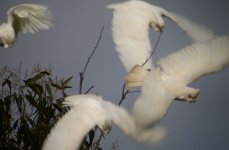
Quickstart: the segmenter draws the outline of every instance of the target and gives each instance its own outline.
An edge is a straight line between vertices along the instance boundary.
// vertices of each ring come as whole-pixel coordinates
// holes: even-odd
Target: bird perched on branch
[[[26,32],[34,33],[38,32],[40,30],[48,29],[53,26],[52,19],[52,17],[46,6],[35,4],[23,4],[15,6],[9,9],[7,13],[7,22],[0,25],[0,46],[5,48],[9,48],[13,46],[16,40],[18,33],[28,33]]]
[[[129,71],[136,65],[140,65],[144,64],[143,68],[150,69],[152,66],[152,60],[150,57],[152,51],[151,44],[149,36],[149,27],[152,27],[155,31],[162,32],[165,25],[164,17],[168,18],[174,22],[194,41],[205,41],[214,38],[214,33],[209,29],[182,16],[175,13],[169,12],[162,8],[158,6],[153,5],[141,0],[130,0],[125,2],[114,4],[108,5],[107,8],[113,9],[112,28],[112,33],[114,42],[116,46],[116,49],[123,64],[126,70]],[[149,60],[146,62],[147,58]]]
[[[75,150],[79,148],[83,139],[86,135],[93,127],[98,126],[103,133],[108,133],[111,127],[112,122],[118,126],[121,130],[131,138],[139,142],[149,143],[153,143],[160,142],[165,136],[165,129],[161,127],[148,128],[144,129],[137,126],[133,117],[127,110],[108,101],[103,100],[101,96],[89,95],[76,95],[70,96],[66,98],[64,104],[71,107],[70,111],[65,114],[56,124],[51,130],[51,132],[48,136],[43,145],[42,150],[53,150],[51,149],[59,150]]]

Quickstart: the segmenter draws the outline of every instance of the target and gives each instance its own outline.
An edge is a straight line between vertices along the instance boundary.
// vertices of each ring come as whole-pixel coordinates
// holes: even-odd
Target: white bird
[[[39,30],[48,29],[53,26],[52,19],[52,17],[46,6],[35,4],[22,4],[16,6],[9,9],[7,13],[7,22],[0,25],[0,46],[4,47],[5,48],[9,48],[13,46],[16,40],[18,33],[22,32],[23,33],[28,33],[26,32],[35,33],[39,31]]]
[[[229,58],[229,41],[228,37],[215,38],[214,33],[210,30],[183,17],[174,13],[170,13],[159,7],[140,0],[131,0],[126,2],[109,5],[108,8],[114,9],[112,24],[112,29],[113,39],[116,46],[116,49],[123,64],[127,71],[130,71],[127,77],[126,83],[127,87],[143,86],[141,94],[136,101],[133,107],[133,114],[137,124],[143,128],[150,127],[160,120],[166,113],[172,101],[176,99],[194,102],[200,90],[188,87],[187,86],[188,84],[205,75],[213,72],[218,71],[228,64]],[[151,55],[152,50],[149,35],[149,26],[153,27],[154,30],[158,31],[162,31],[165,23],[164,22],[163,15],[173,21],[196,43],[186,48],[159,61],[157,66],[154,65],[152,59],[149,59],[147,63],[142,67],[141,67]],[[151,70],[148,74],[149,68]]]
[[[133,114],[137,124],[143,127],[147,127],[150,126],[161,119],[166,113],[169,107],[173,100],[181,100],[191,102],[195,102],[200,90],[187,86],[192,82],[208,74],[217,72],[222,70],[229,65],[229,36],[223,36],[207,41],[202,42],[194,43],[182,49],[177,52],[171,54],[164,58],[162,58],[157,62],[158,66],[151,67],[151,71],[147,71],[147,70],[139,66],[135,66],[128,77],[128,81],[134,86],[142,86],[142,90],[141,94],[136,101],[133,107]]]
[[[48,136],[43,145],[42,150],[75,150],[79,148],[83,139],[86,135],[93,127],[97,126],[105,133],[109,132],[111,126],[112,121],[126,134],[131,138],[139,142],[151,143],[160,142],[164,138],[166,133],[164,128],[160,127],[148,128],[143,129],[138,127],[135,122],[134,118],[132,116],[127,110],[108,101],[103,100],[102,97],[93,95],[74,95],[66,98],[64,103],[68,106],[71,106],[71,108],[56,124],[52,129],[50,134]]]
[[[123,64],[127,71],[130,71],[131,68],[137,64],[140,65],[144,64],[150,56],[152,51],[151,44],[149,36],[149,25],[156,31],[162,31],[165,25],[165,22],[163,17],[167,17],[176,23],[192,40],[197,41],[205,41],[213,38],[214,34],[211,30],[203,26],[193,22],[180,15],[174,14],[176,13],[171,13],[162,8],[158,6],[152,5],[144,1],[138,0],[132,0],[120,3],[108,5],[107,7],[114,10],[113,14],[112,25],[112,33],[114,42],[116,46],[116,49]],[[150,60],[144,65],[144,68],[148,69],[152,68],[152,59],[148,59]]]

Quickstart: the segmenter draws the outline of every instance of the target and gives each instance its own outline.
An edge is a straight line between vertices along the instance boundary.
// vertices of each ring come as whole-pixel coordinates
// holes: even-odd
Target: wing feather
[[[148,3],[143,1],[137,0],[134,0],[121,3],[109,5],[108,8],[114,9],[113,17],[112,22],[112,33],[114,42],[120,59],[124,65],[127,71],[129,71],[136,65],[143,65],[150,56],[152,50],[149,35],[149,26],[153,27],[155,31],[160,31],[160,29],[164,27],[164,20],[163,16],[167,17],[173,21],[195,42],[206,41],[214,38],[214,33],[209,29],[182,16],[172,12],[169,12],[162,8]],[[145,64],[144,68],[148,69],[152,68],[152,58]]]
[[[108,121],[112,118],[109,117],[109,112],[107,112],[101,107],[100,103],[101,97],[97,97],[93,95],[87,95],[89,96],[81,95],[79,96],[71,96],[66,98],[65,104],[71,107],[71,108],[57,123],[52,129],[50,134],[48,136],[43,145],[42,150],[49,150],[53,149],[58,150],[63,150],[65,149],[70,150],[74,150],[79,149],[80,146],[83,139],[90,130],[97,125],[106,124],[106,121]]]
[[[130,137],[139,142],[149,143],[153,143],[158,142],[164,138],[166,132],[164,128],[159,127],[147,128],[140,128],[140,129],[136,126],[135,121],[133,117],[126,109],[116,105],[108,101],[103,100],[102,97],[97,96],[93,95],[73,95],[65,98],[65,105],[72,107],[57,123],[52,129],[50,133],[44,143],[42,150],[52,150],[50,149],[61,150],[66,149],[70,150],[74,150],[79,148],[83,139],[86,135],[94,126],[98,125],[100,128],[106,126],[106,124],[111,125],[112,120],[116,125],[122,129],[122,131]]]
[[[169,55],[166,57],[159,60],[158,63],[159,65],[167,75],[178,80],[184,82],[182,83],[188,84],[196,80],[205,75],[216,72],[221,70],[229,64],[229,38],[228,36],[224,36],[222,37],[218,37],[214,39],[208,41],[195,43],[187,47]]]
[[[151,49],[151,44],[149,40],[149,35],[148,30],[150,22],[149,15],[150,14],[147,10],[143,10],[139,8],[131,7],[123,5],[117,5],[119,4],[115,5],[111,5],[107,7],[111,8],[115,9],[114,10],[112,22],[112,34],[114,42],[116,46],[116,51],[118,52],[119,56],[119,57],[127,71],[131,70],[133,66],[137,65],[135,64],[141,65],[150,57]],[[146,63],[144,67],[148,68],[152,68],[151,60]]]
[[[23,4],[11,8],[7,13],[8,15],[8,22],[12,24],[15,30],[16,34],[19,32],[25,33],[29,32],[31,33],[35,33],[39,31],[39,30],[48,29],[52,26],[53,26],[51,14],[46,6],[34,4]]]
[[[183,16],[175,13],[173,12],[169,12],[164,15],[176,23],[187,35],[189,37],[194,41],[198,42],[199,41],[206,41],[214,38],[215,36],[213,32],[208,28],[204,26],[194,22]]]

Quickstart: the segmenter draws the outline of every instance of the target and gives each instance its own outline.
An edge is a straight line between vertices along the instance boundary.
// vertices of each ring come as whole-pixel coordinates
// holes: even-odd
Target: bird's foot
[[[187,87],[187,92],[186,92],[179,96],[175,98],[175,100],[184,101],[190,102],[191,103],[195,103],[197,98],[199,94],[199,89],[196,89]]]

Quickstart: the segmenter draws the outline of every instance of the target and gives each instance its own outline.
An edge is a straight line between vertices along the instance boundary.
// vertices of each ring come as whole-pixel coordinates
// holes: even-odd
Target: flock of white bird
[[[107,7],[113,10],[112,29],[113,39],[120,59],[128,72],[126,82],[127,88],[142,86],[140,95],[135,102],[131,113],[124,108],[105,100],[99,96],[87,94],[88,95],[74,95],[66,98],[64,104],[72,108],[58,121],[49,134],[43,145],[43,150],[48,150],[52,149],[59,150],[74,150],[79,148],[84,137],[93,127],[97,126],[105,133],[109,132],[113,122],[127,135],[138,142],[145,143],[157,143],[164,139],[166,135],[166,131],[163,127],[158,127],[157,124],[165,115],[171,103],[175,100],[180,100],[194,103],[200,90],[187,86],[192,82],[208,74],[223,70],[229,63],[229,36],[218,37],[209,29],[203,26],[193,22],[182,16],[168,11],[160,7],[153,5],[141,0],[131,0],[124,2],[107,6]],[[0,45],[5,48],[12,47],[19,32],[29,32],[34,33],[40,30],[49,28],[53,25],[49,11],[45,6],[30,4],[24,4],[11,8],[8,12],[8,18],[7,23],[0,24]],[[164,16],[176,23],[192,40],[194,42],[190,45],[161,59],[155,64],[151,57],[152,50],[151,43],[149,36],[149,27],[152,27],[155,31],[162,32],[165,25]]]

